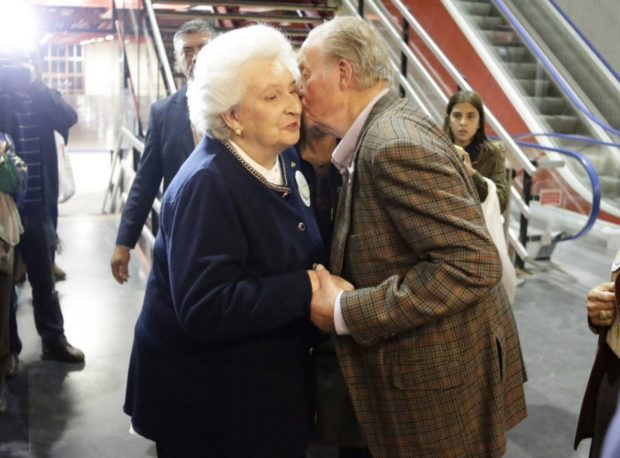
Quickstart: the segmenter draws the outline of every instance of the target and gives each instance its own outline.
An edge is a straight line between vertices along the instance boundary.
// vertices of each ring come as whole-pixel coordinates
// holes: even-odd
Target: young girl
[[[467,153],[463,157],[467,171],[474,181],[481,201],[485,201],[488,191],[488,186],[483,177],[492,180],[496,186],[501,212],[504,213],[507,206],[509,187],[505,166],[505,153],[503,145],[498,142],[493,142],[488,139],[485,133],[485,120],[483,104],[481,98],[477,93],[470,91],[459,91],[450,98],[447,106],[444,126],[444,130],[455,144]]]

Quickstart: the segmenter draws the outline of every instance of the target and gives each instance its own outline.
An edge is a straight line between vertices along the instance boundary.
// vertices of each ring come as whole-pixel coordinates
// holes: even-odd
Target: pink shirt
[[[389,92],[389,88],[385,88],[376,95],[366,106],[358,116],[339,143],[332,154],[332,162],[344,177],[348,172],[350,175],[353,171],[352,165],[355,158],[355,147],[357,143],[363,127],[372,109],[381,98]],[[334,311],[334,324],[337,335],[349,335],[350,331],[343,318],[340,301],[343,291],[337,295]]]

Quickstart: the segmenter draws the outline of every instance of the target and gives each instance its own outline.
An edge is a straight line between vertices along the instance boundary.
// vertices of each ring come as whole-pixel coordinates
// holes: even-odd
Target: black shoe
[[[11,354],[8,359],[6,365],[5,374],[6,378],[13,378],[17,376],[18,375],[19,363],[19,358],[17,354]]]
[[[83,363],[85,359],[84,353],[67,342],[63,337],[62,339],[52,341],[44,342],[42,346],[42,359],[70,363]]]

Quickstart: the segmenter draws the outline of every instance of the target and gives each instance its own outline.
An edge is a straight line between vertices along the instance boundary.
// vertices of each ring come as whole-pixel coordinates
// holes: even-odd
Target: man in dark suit
[[[164,191],[182,164],[193,150],[199,139],[192,129],[190,124],[186,97],[187,85],[184,85],[180,90],[165,99],[154,103],[151,108],[149,118],[149,126],[145,140],[145,148],[122,214],[115,247],[111,260],[111,267],[114,278],[121,284],[127,281],[130,250],[136,245],[163,178]],[[188,80],[192,78],[195,59],[199,51],[215,34],[214,29],[210,23],[202,19],[196,19],[183,24],[176,32],[173,38],[176,62],[179,69]]]
[[[390,90],[392,72],[384,42],[364,20],[350,17],[338,17],[314,29],[303,44],[300,55],[303,106],[307,115],[325,131],[342,139],[331,158],[344,176],[336,214],[329,269],[352,283],[357,289],[346,292],[334,285],[323,266],[317,268],[321,285],[312,298],[311,319],[322,330],[335,333],[338,357],[357,416],[373,458],[444,457],[501,457],[506,449],[505,431],[525,418],[524,371],[517,330],[508,299],[500,282],[501,266],[496,249],[486,229],[474,185],[447,136],[413,104]]]

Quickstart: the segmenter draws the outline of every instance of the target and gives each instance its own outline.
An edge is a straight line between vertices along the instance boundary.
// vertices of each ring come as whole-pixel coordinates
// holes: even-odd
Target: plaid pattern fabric
[[[331,272],[342,275],[359,289],[341,296],[342,314],[353,335],[336,339],[339,359],[362,428],[374,458],[437,457],[500,457],[505,452],[505,431],[526,417],[523,387],[525,372],[514,318],[500,280],[501,268],[498,254],[485,227],[475,187],[444,133],[404,99],[388,93],[373,109],[358,142],[354,173],[345,179],[339,202],[331,254]]]
[[[20,209],[26,212],[35,212],[43,206],[43,175],[42,154],[40,146],[40,138],[39,133],[40,127],[35,116],[36,110],[32,98],[28,95],[15,96],[15,114],[17,121],[17,136],[15,140],[16,152],[28,166],[28,172],[26,189],[26,193]]]

